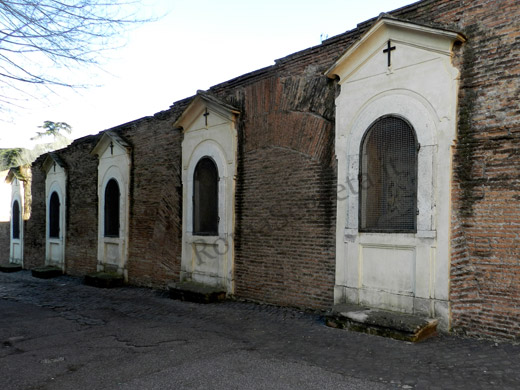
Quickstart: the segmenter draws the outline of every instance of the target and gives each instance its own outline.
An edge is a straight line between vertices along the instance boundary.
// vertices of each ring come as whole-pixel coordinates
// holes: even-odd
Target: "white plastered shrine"
[[[125,281],[129,280],[127,267],[129,231],[129,192],[131,157],[131,146],[114,132],[107,130],[103,135],[91,153],[99,157],[98,172],[98,240],[97,271],[114,272],[124,276]],[[118,232],[109,235],[105,234],[105,197],[108,183],[114,180],[117,184],[119,191]]]
[[[236,120],[239,112],[234,108],[203,92],[199,92],[174,125],[183,130],[182,155],[183,211],[182,252],[180,281],[192,281],[211,286],[223,288],[228,294],[234,294],[234,238],[235,194],[237,139]],[[218,173],[218,234],[201,235],[194,232],[193,212],[194,174],[197,163],[204,158],[209,158],[216,166]]]
[[[55,153],[49,153],[43,164],[43,169],[46,175],[46,181],[45,183],[46,193],[46,253],[45,264],[57,267],[65,271],[65,261],[66,213],[66,190],[67,176],[64,163]],[[58,214],[51,217],[51,198],[57,196],[58,202]],[[57,226],[57,232],[51,234],[51,218],[57,218],[54,222]]]
[[[450,210],[452,158],[452,148],[456,135],[457,115],[458,71],[451,63],[452,48],[455,42],[465,40],[460,34],[406,22],[382,16],[363,37],[344,54],[328,72],[328,77],[338,77],[341,91],[336,100],[336,155],[338,163],[338,195],[337,210],[335,303],[350,302],[363,305],[409,313],[426,314],[440,319],[439,327],[449,329],[450,223]],[[417,215],[415,232],[403,233],[359,232],[359,199],[360,147],[365,133],[376,120],[389,115],[405,119],[413,128],[420,148],[417,159]]]
[[[23,267],[24,249],[24,211],[25,207],[24,184],[24,179],[20,173],[18,168],[11,168],[6,178],[6,182],[11,185],[10,220],[10,247],[9,262],[13,264],[17,264]]]

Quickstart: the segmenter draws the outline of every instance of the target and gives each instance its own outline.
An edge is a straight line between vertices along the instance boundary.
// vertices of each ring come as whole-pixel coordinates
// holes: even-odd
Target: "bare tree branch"
[[[32,84],[43,86],[51,89],[55,87],[77,87],[84,86],[85,82],[78,83],[67,71],[99,64],[103,57],[102,53],[122,46],[122,34],[131,26],[151,21],[151,18],[140,18],[136,16],[139,0],[0,0],[0,112],[6,109],[11,90],[13,100],[17,100],[20,92],[28,89],[22,85]]]

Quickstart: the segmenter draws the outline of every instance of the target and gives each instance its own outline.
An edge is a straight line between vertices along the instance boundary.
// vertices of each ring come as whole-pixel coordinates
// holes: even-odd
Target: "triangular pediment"
[[[91,152],[92,155],[96,155],[101,158],[109,149],[110,151],[110,155],[114,156],[124,154],[129,154],[131,151],[131,145],[114,131],[105,131],[96,145]]]
[[[457,41],[464,42],[465,38],[462,34],[452,31],[400,20],[383,14],[378,20],[357,42],[346,51],[326,73],[327,76],[332,78],[339,77],[340,82],[361,80],[373,76],[403,69],[414,65],[432,61],[442,56],[451,56],[453,44]]]
[[[181,128],[185,131],[214,127],[225,123],[234,122],[239,112],[239,110],[208,93],[203,91],[198,91],[197,94],[179,118],[174,124],[174,128]]]
[[[64,171],[66,167],[65,164],[58,154],[57,154],[53,152],[49,152],[42,165],[42,169],[43,169],[45,173],[50,173],[48,172],[52,169],[56,170],[57,169],[61,169],[59,170]]]
[[[17,166],[19,167],[14,167],[10,168],[7,174],[5,181],[6,183],[11,184],[14,179],[16,179],[20,181],[25,181],[27,180],[26,173],[30,167],[26,166]]]

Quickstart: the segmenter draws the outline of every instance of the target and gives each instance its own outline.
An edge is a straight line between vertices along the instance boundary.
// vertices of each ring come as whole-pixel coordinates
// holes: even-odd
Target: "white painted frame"
[[[407,90],[394,90],[384,92],[368,101],[356,118],[353,119],[349,139],[346,145],[346,152],[347,168],[342,182],[349,183],[350,188],[359,189],[358,175],[360,171],[360,147],[364,136],[372,124],[378,119],[386,115],[391,115],[403,118],[412,126],[420,147],[417,160],[418,166],[417,173],[417,206],[420,212],[417,218],[417,235],[432,236],[435,229],[433,217],[434,212],[433,195],[433,171],[436,125],[432,117],[432,112],[428,108],[428,104],[419,95]],[[352,191],[347,199],[347,219],[346,228],[357,230],[359,225],[359,195],[358,191]]]
[[[11,201],[10,216],[11,214],[10,222],[10,251],[9,262],[15,264],[24,265],[24,201],[23,203],[24,193],[23,183],[18,178],[14,177],[11,182]],[[19,203],[20,233],[18,240],[13,238],[13,209],[15,201]]]
[[[174,126],[181,126],[185,135],[182,146],[183,220],[181,272],[180,277],[181,281],[192,281],[224,289],[229,294],[234,294],[234,219],[237,142],[236,119],[237,111],[231,107],[204,93],[199,93]],[[217,167],[219,177],[218,192],[218,214],[219,218],[218,235],[193,235],[193,192],[195,168],[200,160],[206,157],[211,158]]]
[[[448,330],[450,317],[449,297],[452,149],[456,135],[458,71],[451,63],[451,50],[455,41],[464,41],[464,37],[457,33],[383,17],[327,71],[330,77],[339,77],[341,91],[336,100],[336,155],[338,162],[338,188],[336,246],[336,276],[334,300],[338,303],[347,301],[380,308],[432,315],[441,320],[440,327]],[[417,200],[417,233],[379,233],[359,232],[359,200],[360,146],[366,132],[376,120],[388,114],[404,118],[413,128],[420,146],[418,155]],[[389,67],[383,52],[389,40],[398,48],[392,56],[392,63]]]
[[[58,267],[65,271],[65,249],[66,227],[66,184],[67,178],[65,169],[55,162],[49,161],[46,174],[46,253],[45,264]],[[60,230],[58,239],[49,237],[50,227],[50,202],[51,196],[55,191],[60,201],[59,220]]]
[[[125,281],[128,281],[128,247],[129,243],[130,171],[131,167],[130,146],[113,132],[105,132],[92,153],[99,155],[98,174],[98,230],[97,271],[116,272],[124,277]],[[120,190],[119,217],[119,237],[105,237],[104,233],[105,205],[105,192],[107,184],[112,179],[116,180]]]
[[[228,217],[226,211],[227,178],[228,176],[225,162],[225,156],[224,152],[219,144],[213,140],[206,140],[197,146],[195,150],[190,157],[186,177],[188,207],[187,214],[187,233],[193,236],[193,207],[194,175],[196,166],[201,159],[208,157],[214,162],[217,168],[219,177],[218,192],[218,214],[219,218],[218,229],[218,237],[225,232]],[[201,237],[199,234],[194,236]]]

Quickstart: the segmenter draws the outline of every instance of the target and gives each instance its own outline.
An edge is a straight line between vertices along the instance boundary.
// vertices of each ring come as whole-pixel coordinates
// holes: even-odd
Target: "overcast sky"
[[[31,139],[45,120],[68,123],[73,129],[73,138],[95,133],[166,109],[174,102],[216,84],[269,65],[274,64],[274,60],[306,48],[320,44],[322,37],[331,37],[355,28],[357,23],[414,2],[413,0],[143,0],[143,11],[148,15],[166,15],[156,22],[146,24],[129,33],[126,47],[110,54],[112,59],[105,64],[102,71],[84,72],[85,82],[101,86],[77,91],[63,90],[57,95],[50,95],[43,101],[27,104],[25,109],[12,113],[12,119],[4,118],[0,125],[0,147],[32,147]]]

